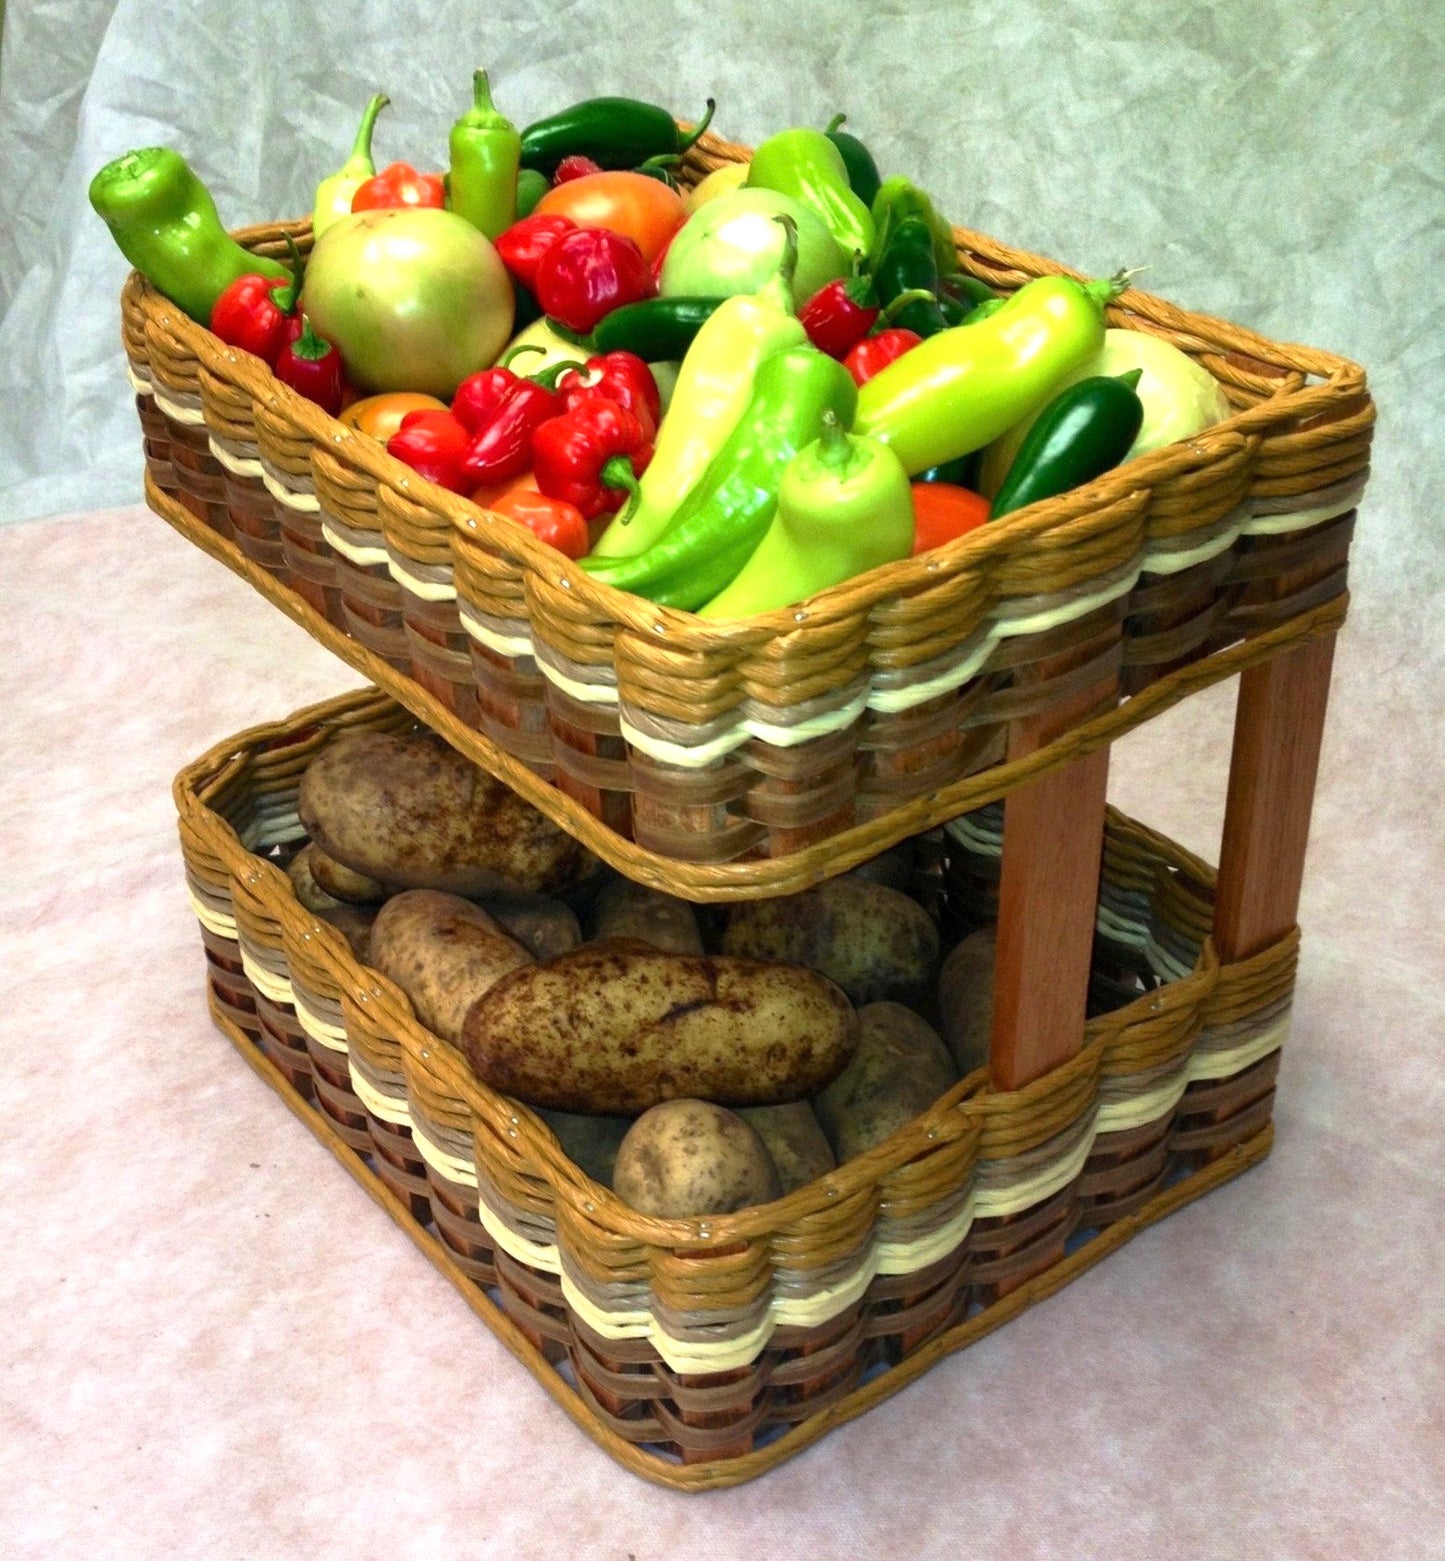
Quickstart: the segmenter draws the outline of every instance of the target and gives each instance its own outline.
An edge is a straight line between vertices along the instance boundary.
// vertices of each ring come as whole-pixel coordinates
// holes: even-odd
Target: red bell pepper
[[[830,356],[842,360],[872,329],[881,312],[871,279],[863,276],[851,276],[830,282],[811,297],[798,313],[812,344]]]
[[[563,365],[556,365],[535,379],[520,379],[485,423],[473,435],[461,466],[461,474],[472,488],[501,483],[524,472],[532,462],[533,435],[540,426],[564,413],[567,404],[551,383],[562,371]]]
[[[861,386],[910,349],[920,344],[923,338],[919,334],[901,327],[892,327],[870,337],[866,337],[850,350],[843,361],[855,383]]]
[[[591,158],[578,154],[573,154],[563,158],[558,164],[552,180],[553,187],[584,177],[603,172],[602,166]]]
[[[589,550],[590,538],[586,521],[576,506],[564,500],[552,498],[534,489],[516,488],[495,499],[490,507],[499,513],[525,526],[541,539],[571,559],[581,558]]]
[[[453,492],[469,493],[473,485],[462,476],[461,467],[469,445],[469,436],[465,427],[451,412],[443,410],[419,410],[408,413],[402,420],[400,428],[386,443],[387,453],[404,462],[430,481]]]
[[[300,334],[281,348],[274,369],[277,378],[334,416],[341,410],[346,388],[345,371],[339,351],[315,332],[308,317],[303,316]]]
[[[653,448],[642,422],[623,406],[595,392],[578,396],[563,415],[542,424],[532,438],[534,469],[539,489],[546,495],[573,503],[586,520],[620,508],[626,498],[637,494],[637,481],[651,460]]]
[[[580,396],[596,393],[616,402],[632,413],[643,424],[647,439],[654,438],[661,419],[661,402],[656,380],[646,362],[635,354],[621,350],[590,358],[582,366],[566,368],[557,378],[557,387],[570,406]]]
[[[445,190],[442,173],[421,173],[408,164],[397,162],[388,166],[358,187],[352,199],[351,209],[353,213],[371,210],[404,207],[424,207],[443,208],[445,204]]]
[[[536,292],[537,272],[545,255],[561,237],[577,230],[577,225],[569,218],[560,215],[534,214],[515,223],[501,234],[495,242],[497,253],[512,276],[532,293]]]
[[[290,340],[300,335],[300,321],[296,313],[300,290],[297,280],[278,282],[272,277],[249,273],[236,278],[217,298],[210,319],[210,330],[223,342],[250,352],[274,368],[281,350],[288,343],[288,329],[294,322],[296,329]]]
[[[600,319],[619,306],[654,296],[657,288],[648,265],[635,241],[604,229],[578,229],[559,238],[545,253],[537,270],[535,293],[543,312],[579,334],[589,334]]]

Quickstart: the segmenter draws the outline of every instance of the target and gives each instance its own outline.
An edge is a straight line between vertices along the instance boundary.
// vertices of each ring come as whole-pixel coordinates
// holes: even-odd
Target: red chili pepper
[[[580,558],[589,550],[590,538],[586,520],[576,506],[563,500],[552,498],[534,489],[514,489],[495,500],[491,506],[495,511],[527,527],[541,540],[554,547],[570,559]]]
[[[533,435],[540,426],[564,412],[566,402],[547,381],[562,371],[559,364],[535,380],[521,379],[485,425],[472,437],[461,465],[461,474],[471,488],[503,482],[524,472],[532,462]]]
[[[620,306],[654,296],[657,290],[649,266],[634,241],[604,229],[578,229],[559,238],[546,252],[537,271],[535,293],[543,312],[579,334],[588,334],[603,316]]]
[[[535,214],[519,221],[504,231],[495,242],[497,252],[511,275],[531,292],[535,293],[538,268],[550,248],[563,236],[577,230],[577,225],[569,218],[559,215]]]
[[[573,504],[586,519],[620,508],[625,499],[637,492],[637,480],[651,460],[653,448],[641,421],[626,408],[596,393],[579,395],[564,415],[540,425],[533,437],[534,470],[540,491]]]
[[[441,173],[421,173],[408,164],[398,162],[390,165],[359,186],[352,198],[351,212],[412,206],[441,208],[445,207],[445,189]]]
[[[399,430],[387,441],[386,452],[404,462],[430,481],[453,492],[470,493],[472,485],[462,476],[461,467],[469,445],[469,436],[465,426],[448,410],[416,410],[403,417]]]
[[[656,381],[646,362],[635,354],[621,350],[590,358],[579,368],[568,368],[557,378],[557,387],[566,399],[569,407],[580,396],[596,393],[616,402],[638,417],[648,439],[654,438],[661,419],[661,401]]]
[[[893,327],[864,339],[850,350],[843,361],[855,383],[861,386],[910,349],[920,344],[923,338],[917,333],[900,327]]]
[[[236,278],[217,298],[210,319],[210,330],[223,342],[250,352],[274,368],[282,348],[300,333],[300,320],[296,313],[299,291],[295,281],[278,283],[275,278],[249,273]],[[288,328],[294,323],[297,329],[288,339]]]
[[[871,280],[861,275],[836,280],[825,285],[798,312],[813,345],[834,358],[842,360],[852,348],[865,338],[876,322],[881,312]]]
[[[972,491],[955,484],[915,482],[911,484],[914,505],[915,533],[912,554],[916,556],[975,529],[989,521],[990,501]]]
[[[303,316],[302,328],[296,340],[287,343],[279,352],[274,372],[277,378],[334,416],[340,411],[346,387],[345,371],[339,351],[315,332],[308,318]]]
[[[554,187],[576,179],[603,172],[602,166],[589,157],[578,154],[574,154],[563,158],[557,166],[552,182]]]

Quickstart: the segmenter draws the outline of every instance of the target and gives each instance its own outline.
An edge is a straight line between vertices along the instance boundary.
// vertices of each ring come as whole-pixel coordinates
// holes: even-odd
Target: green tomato
[[[415,390],[448,399],[463,378],[493,363],[511,333],[516,302],[511,282],[492,244],[464,218],[447,211],[429,208],[397,208],[355,213],[327,229],[315,244],[305,275],[303,306],[319,334],[338,348],[352,383],[367,391]]]
[[[794,303],[800,306],[826,284],[849,273],[848,259],[819,217],[796,200],[770,190],[745,188],[712,199],[695,211],[673,239],[662,267],[660,291],[663,296],[725,297],[757,291],[778,269],[787,239],[777,216],[789,215],[797,225],[799,257],[793,284]]]

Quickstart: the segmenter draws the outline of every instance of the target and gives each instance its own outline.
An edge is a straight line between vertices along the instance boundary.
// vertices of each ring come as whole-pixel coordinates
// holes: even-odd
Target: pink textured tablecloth
[[[222,736],[355,685],[355,675],[144,510],[126,510],[0,530],[0,676],[6,805],[0,817],[0,1168],[5,1230],[0,1252],[0,1556],[436,1557],[931,1556],[1445,1556],[1445,1109],[1440,738],[1438,698],[1411,684],[1412,651],[1359,602],[1341,645],[1301,921],[1305,937],[1292,1036],[1284,1052],[1272,1159],[1145,1234],[1069,1288],[762,1480],[736,1491],[685,1498],[626,1475],[572,1425],[438,1275],[208,1025],[198,931],[185,897],[168,787],[176,770]],[[1217,852],[1234,693],[1226,684],[1117,745],[1110,798],[1210,858]]]

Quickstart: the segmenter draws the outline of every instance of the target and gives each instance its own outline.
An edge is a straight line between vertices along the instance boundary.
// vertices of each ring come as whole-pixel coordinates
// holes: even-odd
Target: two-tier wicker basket
[[[707,623],[603,587],[509,521],[434,487],[276,382],[259,362],[220,343],[132,275],[122,305],[153,508],[379,686],[225,742],[184,771],[176,786],[189,888],[203,929],[213,1015],[224,1032],[415,1239],[577,1422],[631,1469],[684,1489],[736,1483],[767,1469],[1066,1282],[1134,1233],[1267,1153],[1274,1079],[1293,987],[1298,897],[1335,632],[1345,616],[1347,548],[1366,474],[1373,409],[1359,368],[1128,292],[1111,310],[1111,323],[1166,336],[1216,375],[1235,410],[1228,422],[947,546],[742,625]],[[347,726],[406,727],[419,720],[506,782],[627,876],[701,903],[794,893],[915,835],[928,837],[921,895],[951,929],[997,921],[991,1061],[880,1146],[775,1203],[707,1221],[644,1219],[578,1170],[537,1115],[481,1086],[450,1047],[418,1025],[403,993],[355,960],[339,935],[296,903],[282,867],[303,838],[294,803],[304,763]],[[1109,743],[1200,688],[1242,673],[1221,868],[1214,870],[1104,804]],[[1001,290],[1060,266],[956,229],[961,264]],[[707,137],[686,159],[689,179],[746,152]],[[263,251],[310,238],[299,224],[242,235]]]

